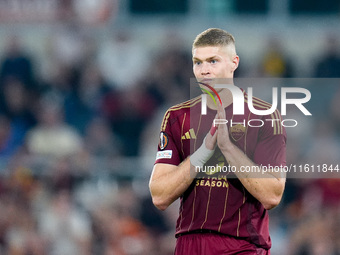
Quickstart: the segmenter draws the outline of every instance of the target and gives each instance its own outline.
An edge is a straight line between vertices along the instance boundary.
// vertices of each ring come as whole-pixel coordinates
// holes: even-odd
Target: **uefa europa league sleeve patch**
[[[172,157],[172,150],[166,150],[162,151],[158,151],[157,153],[156,160],[161,159],[171,159]]]
[[[164,132],[160,132],[160,139],[159,146],[160,150],[164,150],[167,146],[169,142],[168,135]]]

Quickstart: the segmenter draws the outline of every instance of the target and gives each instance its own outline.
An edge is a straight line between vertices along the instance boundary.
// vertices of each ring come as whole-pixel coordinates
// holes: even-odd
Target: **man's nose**
[[[206,63],[202,63],[201,70],[201,75],[205,75],[203,76],[208,75],[210,74],[210,69],[208,64]]]

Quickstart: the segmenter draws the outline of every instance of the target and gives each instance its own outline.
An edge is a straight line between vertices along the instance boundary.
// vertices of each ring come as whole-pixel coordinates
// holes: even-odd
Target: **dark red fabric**
[[[270,255],[270,251],[268,250],[257,247],[253,244],[249,243],[248,241],[227,236],[217,234],[205,233],[195,233],[193,234],[183,235],[177,239],[175,255],[233,255]]]

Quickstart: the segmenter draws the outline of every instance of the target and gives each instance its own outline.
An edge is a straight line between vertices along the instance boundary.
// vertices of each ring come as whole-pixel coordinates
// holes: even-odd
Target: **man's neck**
[[[229,89],[223,89],[219,92],[218,93],[219,95],[223,104],[224,109],[225,108],[232,104],[233,100],[232,94]],[[207,97],[207,107],[214,110],[217,110],[217,106],[211,97]],[[220,104],[219,100],[216,95],[215,98],[215,100],[217,104]]]

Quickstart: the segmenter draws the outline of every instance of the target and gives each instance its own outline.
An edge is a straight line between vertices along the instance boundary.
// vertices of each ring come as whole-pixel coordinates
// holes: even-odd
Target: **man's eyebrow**
[[[208,61],[219,57],[216,55],[215,55],[211,57],[204,59]],[[193,57],[193,60],[203,61],[202,60],[196,57]]]
[[[214,59],[219,58],[217,57],[219,56],[215,55],[206,59],[209,60],[207,61]]]

